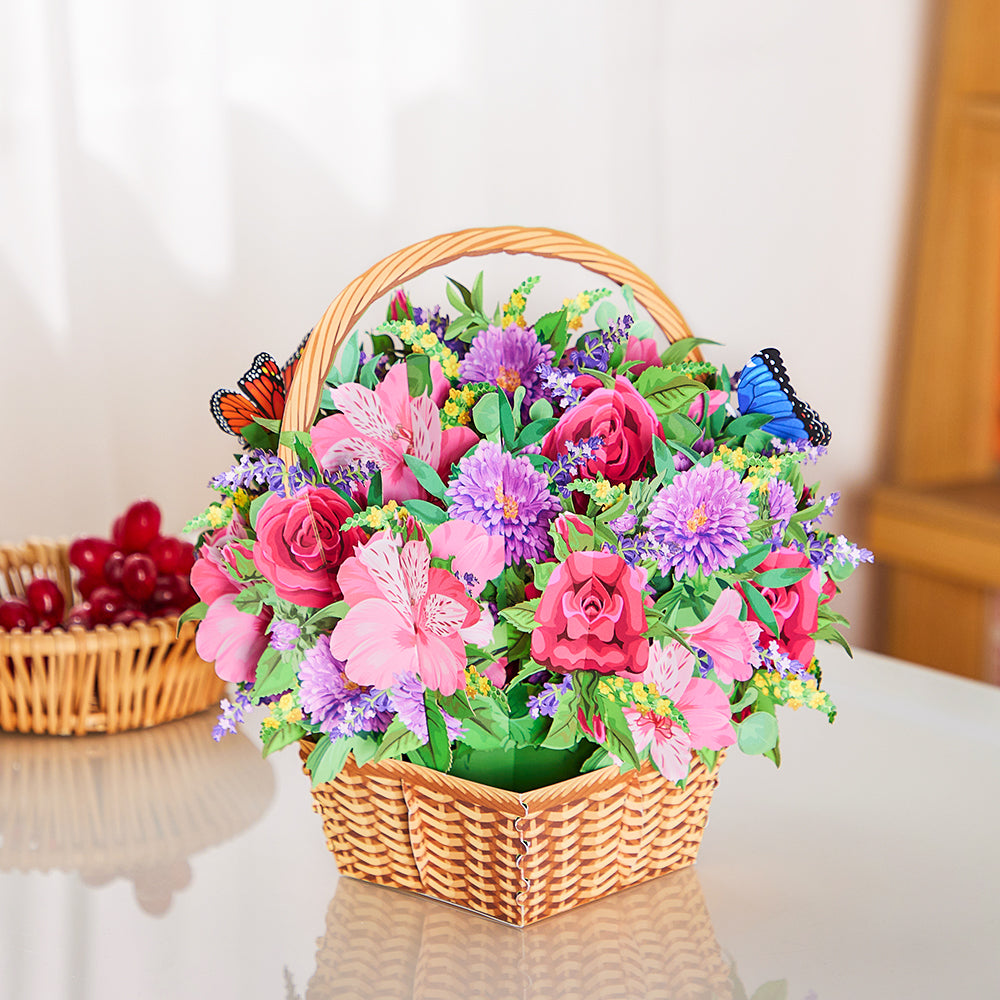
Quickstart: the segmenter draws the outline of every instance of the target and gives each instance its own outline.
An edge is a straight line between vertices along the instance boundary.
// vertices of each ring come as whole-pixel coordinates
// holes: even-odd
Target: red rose
[[[301,606],[321,608],[343,596],[335,577],[340,565],[367,536],[357,527],[341,533],[340,526],[353,513],[348,503],[333,490],[326,488],[308,488],[293,497],[272,496],[263,505],[256,519],[257,540],[253,550],[254,563],[258,571],[274,585],[278,596]]]
[[[748,606],[747,620],[758,622],[761,626],[760,644],[765,647],[776,638],[779,650],[805,666],[809,666],[814,656],[815,642],[813,635],[818,627],[818,610],[821,597],[829,597],[829,591],[819,570],[813,569],[797,583],[781,588],[761,587],[751,583],[765,598],[775,615],[780,634],[775,637]],[[806,555],[794,549],[784,548],[768,554],[756,568],[758,572],[780,568],[807,568],[810,564]]]
[[[577,669],[604,673],[640,673],[648,663],[649,641],[642,636],[647,627],[644,600],[645,572],[628,565],[619,555],[596,551],[573,552],[552,572],[535,614],[536,628],[532,633],[531,656],[540,664],[563,674]]]
[[[615,484],[630,482],[642,472],[652,458],[652,441],[654,436],[664,439],[663,429],[651,406],[626,378],[618,376],[614,388],[595,388],[579,403],[565,413],[543,441],[541,453],[552,460],[565,448],[565,444],[600,435],[604,443],[586,466],[586,475],[593,477],[599,473]],[[579,378],[573,383],[583,389],[586,383],[598,384],[592,379]]]

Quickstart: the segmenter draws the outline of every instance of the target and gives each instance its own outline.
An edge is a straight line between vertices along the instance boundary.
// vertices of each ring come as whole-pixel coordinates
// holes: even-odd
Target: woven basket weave
[[[0,731],[60,735],[81,735],[93,732],[115,732],[152,726],[188,716],[218,702],[226,685],[195,652],[195,624],[187,622],[178,635],[176,617],[122,625],[64,629],[0,632]],[[44,576],[54,580],[72,604],[81,598],[74,588],[66,543],[31,539],[20,545],[0,545],[0,598],[22,595],[31,579]]]
[[[327,841],[342,874],[433,896],[517,925],[524,925],[694,862],[717,777],[696,761],[684,791],[664,779],[650,767],[622,776],[613,767],[523,794],[491,788],[395,760],[357,769],[351,759],[336,780],[314,789],[315,807],[323,816]],[[367,309],[383,295],[428,270],[470,256],[524,253],[572,262],[623,285],[627,283],[670,342],[692,336],[679,312],[651,278],[625,259],[571,234],[540,228],[469,229],[428,239],[392,254],[351,282],[333,301],[309,337],[288,394],[281,431],[309,431],[318,410],[324,382],[337,353]],[[283,445],[278,451],[285,463],[295,463],[294,451]]]
[[[710,773],[696,757],[684,789],[663,778],[649,764],[623,775],[613,766],[530,792],[518,793],[489,787],[402,761],[385,761],[358,768],[350,756],[342,772],[332,781],[313,788],[314,808],[322,817],[325,837],[341,875],[428,895],[521,927],[695,862],[720,764]],[[303,740],[299,750],[304,762],[313,745]]]

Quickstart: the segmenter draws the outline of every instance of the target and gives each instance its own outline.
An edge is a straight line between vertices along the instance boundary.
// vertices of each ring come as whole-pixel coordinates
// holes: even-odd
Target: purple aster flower
[[[269,644],[274,649],[278,651],[289,651],[295,648],[295,645],[301,634],[301,630],[297,623],[278,619],[274,619],[272,623]]]
[[[768,492],[769,517],[777,522],[773,526],[771,540],[773,544],[780,544],[782,538],[796,509],[796,498],[792,486],[784,480],[776,479],[770,481]]]
[[[685,472],[678,473],[670,484],[659,492],[650,506],[646,523],[655,541],[660,543],[659,566],[663,574],[673,569],[676,576],[691,576],[699,570],[709,574],[723,567],[733,567],[736,556],[746,551],[745,541],[749,538],[749,525],[756,515],[756,510],[748,498],[753,486],[741,480],[739,474],[717,463],[708,466],[698,465]]]
[[[624,514],[610,521],[608,526],[619,536],[625,535],[634,531],[638,523],[638,519],[635,510],[634,504],[629,503]]]
[[[529,558],[544,559],[550,551],[549,524],[561,509],[560,501],[548,491],[548,476],[535,469],[526,457],[515,457],[493,442],[485,441],[459,463],[457,476],[448,489],[448,495],[452,501],[450,516],[480,525],[488,534],[503,536],[506,566]]]
[[[346,677],[343,662],[335,658],[330,650],[329,637],[324,635],[306,655],[299,672],[301,706],[315,724],[333,739],[353,735],[360,732],[383,732],[391,720],[391,706],[387,692],[358,685]]]
[[[415,674],[400,674],[395,676],[393,687],[387,692],[392,707],[409,730],[419,737],[426,743],[429,735],[424,698],[425,687]],[[446,724],[448,740],[452,741],[460,739],[466,734],[463,725],[447,712],[441,711]]]
[[[541,716],[554,717],[557,712],[560,696],[572,689],[572,674],[567,674],[560,683],[545,683],[541,692],[528,698],[527,703],[529,714],[533,719]]]
[[[460,382],[464,384],[485,381],[505,391],[511,400],[517,387],[524,386],[526,393],[522,408],[525,414],[532,403],[542,397],[542,385],[537,369],[542,363],[551,363],[554,357],[553,348],[540,343],[532,328],[524,328],[513,324],[503,329],[491,325],[476,336],[459,368]]]

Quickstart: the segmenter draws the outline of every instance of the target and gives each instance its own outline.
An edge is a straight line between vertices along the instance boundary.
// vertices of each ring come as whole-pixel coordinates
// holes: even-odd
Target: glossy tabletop
[[[783,766],[731,752],[724,765],[697,866],[520,930],[432,901],[338,877],[294,750],[261,761],[252,732],[211,742],[212,713],[144,732],[107,737],[59,738],[0,735],[0,997],[84,1000],[164,1000],[168,998],[358,1000],[454,998],[675,998],[740,1000],[1000,997],[1000,690],[861,652],[851,662],[837,649],[824,654],[825,681],[841,712],[834,726],[806,710],[781,715]]]

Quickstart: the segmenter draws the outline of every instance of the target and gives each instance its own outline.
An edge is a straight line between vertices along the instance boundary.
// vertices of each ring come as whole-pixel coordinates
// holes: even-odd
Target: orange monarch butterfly
[[[292,356],[281,369],[274,358],[267,352],[260,352],[254,358],[250,368],[237,382],[240,391],[218,389],[211,398],[210,411],[223,432],[242,437],[242,431],[258,419],[282,420],[287,392],[291,384],[296,366],[308,339],[308,333]]]

